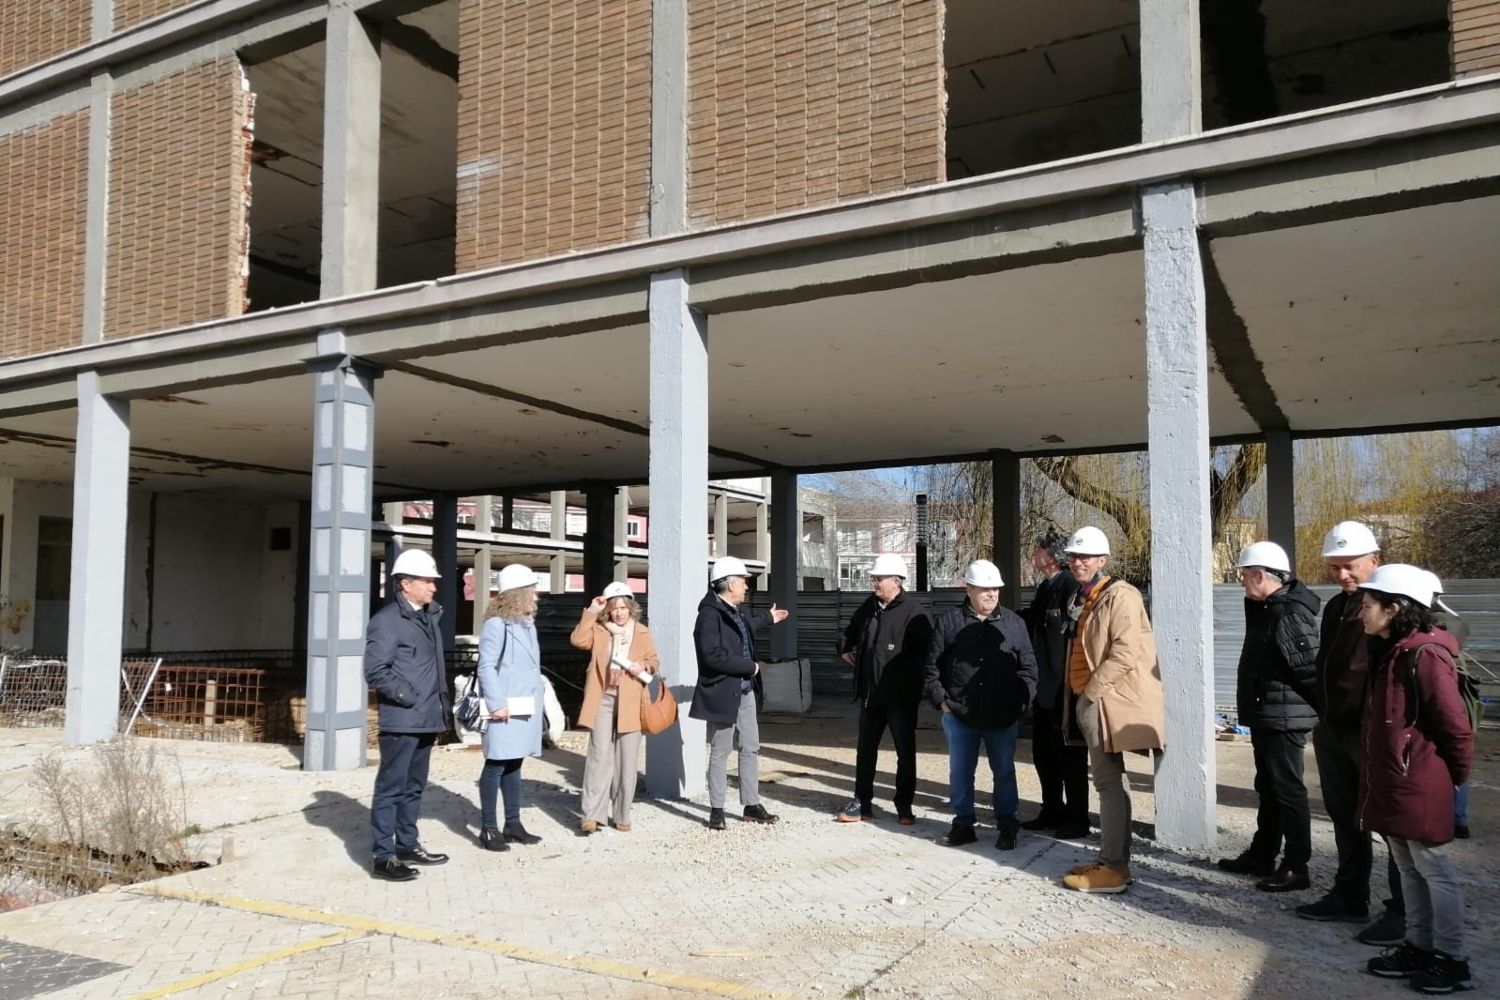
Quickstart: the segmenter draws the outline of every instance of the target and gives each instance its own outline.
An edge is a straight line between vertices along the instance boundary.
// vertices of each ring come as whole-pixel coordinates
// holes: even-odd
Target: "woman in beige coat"
[[[626,583],[612,583],[586,607],[570,638],[573,646],[591,653],[578,724],[591,730],[583,777],[581,833],[590,835],[608,820],[618,831],[630,831],[630,808],[637,781],[637,766],[641,737],[641,706],[659,666],[658,654],[648,629],[640,621],[640,609]]]

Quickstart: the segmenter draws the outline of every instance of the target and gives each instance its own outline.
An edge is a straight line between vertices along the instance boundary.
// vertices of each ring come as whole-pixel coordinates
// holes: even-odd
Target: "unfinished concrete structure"
[[[1012,495],[1024,454],[1150,446],[1155,607],[1170,709],[1157,832],[1168,843],[1203,846],[1214,840],[1208,442],[1265,438],[1270,445],[1273,535],[1291,542],[1290,442],[1299,435],[1493,421],[1500,307],[1500,53],[1495,0],[1340,2],[1149,0],[1082,2],[612,0],[546,5],[512,0],[132,0],[0,1],[0,467],[16,500],[73,483],[68,630],[77,741],[111,735],[119,647],[171,607],[161,587],[222,588],[225,629],[308,591],[309,681],[322,692],[307,767],[360,764],[353,650],[371,583],[371,513],[384,501],[586,488],[604,505],[618,483],[650,483],[652,617],[673,684],[694,681],[688,622],[703,586],[708,537],[696,528],[709,476],[770,475],[773,593],[795,603],[796,512],[799,472],[983,455]],[[696,793],[702,781],[701,733],[689,722],[651,744],[647,778],[658,792]],[[4,576],[21,579],[61,501],[5,516]],[[143,507],[151,511],[156,555],[208,520],[216,543],[171,566],[129,558]],[[998,547],[1018,564],[1014,495],[995,502]],[[276,543],[306,507],[307,549]],[[244,532],[243,563],[227,569],[219,542]],[[457,517],[445,512],[433,538],[452,539]],[[154,591],[144,624],[129,614]]]

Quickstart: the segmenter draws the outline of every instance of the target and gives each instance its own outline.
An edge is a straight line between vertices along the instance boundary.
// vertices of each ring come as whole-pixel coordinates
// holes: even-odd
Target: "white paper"
[[[523,697],[508,697],[507,702],[507,709],[510,716],[530,716],[535,714],[535,698],[530,696]]]

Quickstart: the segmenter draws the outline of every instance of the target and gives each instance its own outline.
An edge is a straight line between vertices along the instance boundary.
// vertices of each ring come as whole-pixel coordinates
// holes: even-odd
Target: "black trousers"
[[[1368,906],[1373,856],[1370,834],[1360,828],[1358,819],[1361,755],[1359,731],[1333,731],[1321,723],[1314,732],[1313,741],[1325,808],[1334,827],[1338,858],[1338,866],[1331,894],[1357,910]],[[1404,900],[1399,875],[1392,860],[1388,860],[1387,877],[1391,895],[1385,906],[1396,912],[1404,912]]]
[[[431,752],[437,738],[435,733],[382,733],[379,737],[380,762],[375,782],[371,811],[373,853],[376,860],[415,850],[418,844],[417,823],[423,793],[427,782]]]
[[[1304,759],[1307,736],[1306,732],[1285,732],[1253,729],[1251,738],[1255,770],[1254,787],[1259,800],[1256,831],[1247,853],[1272,864],[1285,843],[1282,866],[1305,872],[1311,855],[1310,811],[1304,777]]]
[[[916,740],[917,704],[894,707],[887,707],[872,697],[860,710],[856,763],[855,797],[864,809],[872,808],[874,795],[874,781],[879,750],[885,731],[889,728],[897,756],[894,802],[898,814],[905,815],[912,813],[916,784]]]
[[[1053,707],[1033,706],[1032,729],[1032,754],[1042,793],[1041,818],[1060,827],[1087,827],[1089,823],[1088,796],[1088,747],[1067,745],[1064,740],[1062,725],[1062,705],[1060,700]]]

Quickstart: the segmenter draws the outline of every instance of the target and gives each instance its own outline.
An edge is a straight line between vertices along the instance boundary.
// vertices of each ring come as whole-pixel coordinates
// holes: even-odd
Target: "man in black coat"
[[[432,557],[422,550],[408,549],[399,554],[392,567],[395,598],[369,618],[364,663],[365,681],[377,691],[379,718],[379,764],[372,801],[373,876],[391,881],[409,881],[419,874],[414,865],[438,865],[447,862],[447,856],[426,851],[418,840],[417,826],[433,745],[446,727],[448,713],[442,641],[438,626],[443,609],[433,601],[438,573]]]
[[[999,835],[996,848],[1007,851],[1016,847],[1018,795],[1014,764],[1014,751],[1021,717],[1034,695],[1037,670],[1030,639],[1020,615],[999,606],[999,592],[1004,583],[997,567],[986,559],[971,563],[965,575],[966,603],[943,614],[935,623],[925,666],[925,693],[931,703],[942,712],[942,723],[949,750],[950,800],[956,818],[944,842],[953,847],[975,842],[975,779],[980,742],[984,743],[994,778],[994,808]]]
[[[1038,680],[1032,711],[1032,756],[1043,796],[1039,816],[1020,825],[1027,830],[1054,830],[1059,839],[1085,838],[1089,833],[1087,747],[1069,745],[1063,737],[1063,687],[1067,674],[1068,643],[1073,625],[1066,609],[1080,585],[1066,569],[1066,537],[1054,531],[1037,539],[1030,563],[1041,578],[1030,606],[1021,613],[1027,623],[1038,668]]]
[[[739,752],[739,792],[745,821],[774,824],[779,819],[762,806],[758,790],[758,761],[759,743],[757,703],[762,694],[760,674],[761,666],[756,657],[754,630],[767,624],[784,622],[789,613],[773,605],[769,613],[749,615],[743,606],[748,594],[748,572],[742,560],[723,556],[712,565],[710,591],[700,603],[693,632],[698,674],[689,717],[706,721],[709,750],[707,780],[710,803],[709,829],[725,830],[724,804],[727,792],[727,759],[737,741]]]
[[[914,824],[913,804],[916,784],[916,724],[924,677],[924,663],[931,633],[931,621],[923,604],[903,590],[908,568],[900,555],[880,555],[871,570],[872,593],[854,613],[845,631],[839,655],[855,672],[855,696],[860,706],[854,799],[835,817],[841,822],[858,822],[873,818],[874,782],[879,746],[888,726],[897,755],[894,803],[901,826]]]
[[[1237,675],[1238,722],[1250,728],[1258,800],[1257,828],[1250,846],[1237,857],[1220,859],[1219,867],[1230,872],[1260,876],[1257,888],[1269,892],[1298,891],[1309,887],[1308,866],[1311,853],[1310,814],[1304,776],[1304,758],[1308,735],[1317,723],[1318,597],[1292,575],[1287,553],[1276,543],[1261,541],[1246,547],[1236,565],[1245,594],[1246,630]],[[1284,839],[1285,851],[1279,868],[1276,861]]]

